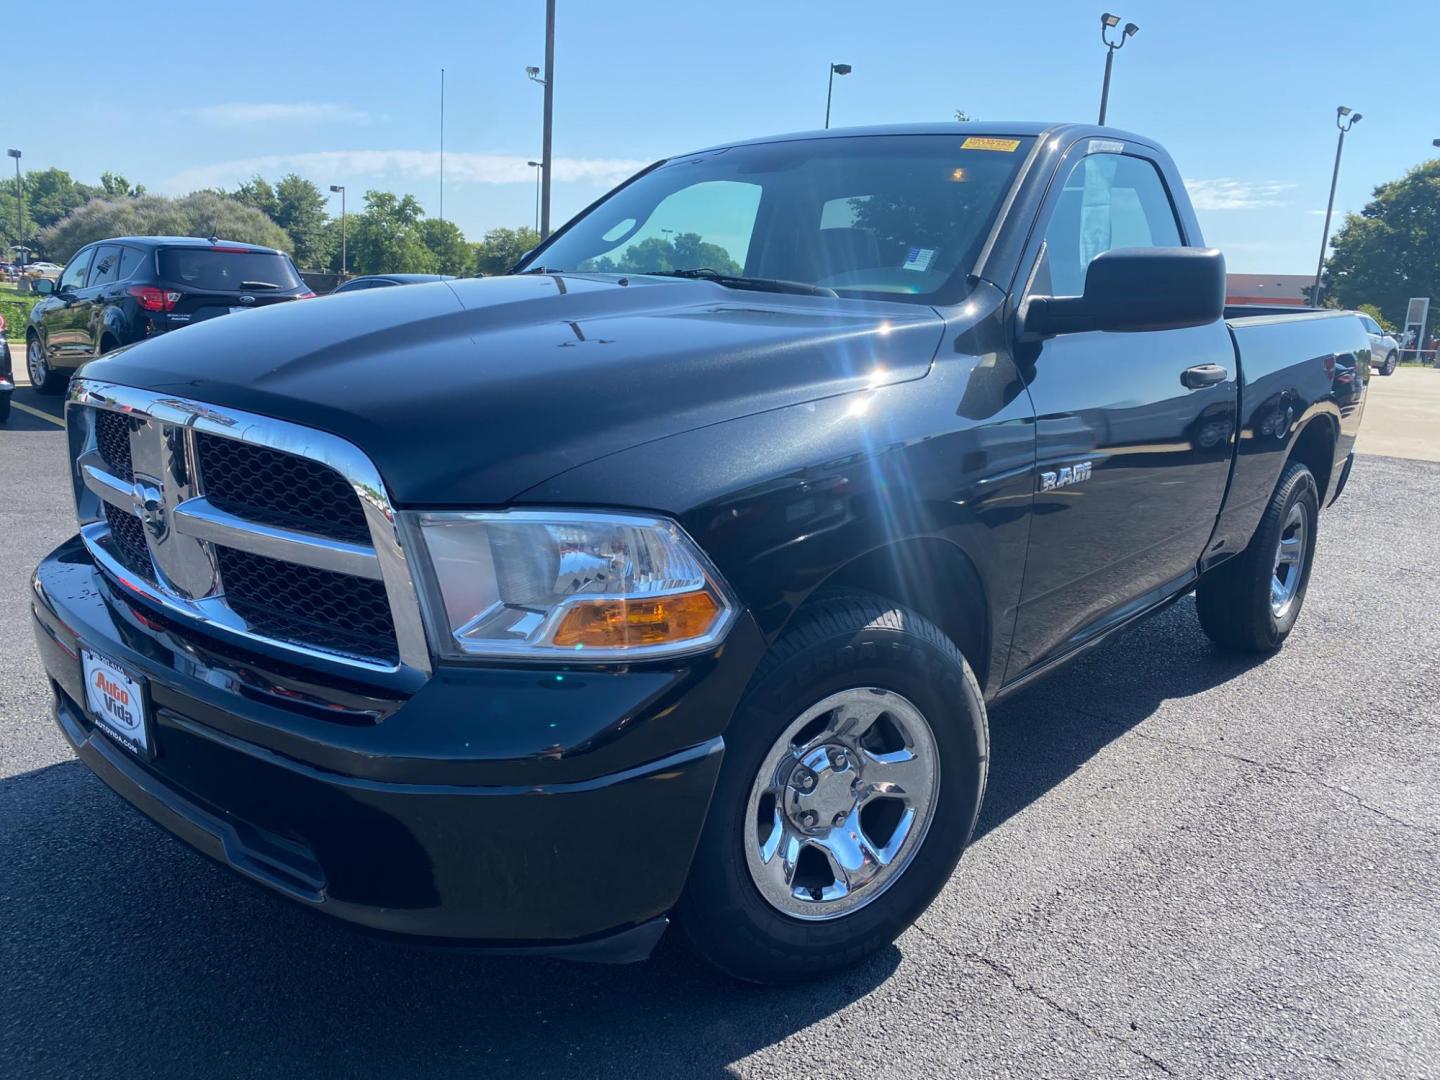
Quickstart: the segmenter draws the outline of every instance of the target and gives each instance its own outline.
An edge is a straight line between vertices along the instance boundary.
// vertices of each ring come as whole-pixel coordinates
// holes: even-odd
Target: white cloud
[[[439,177],[439,151],[395,149],[332,151],[269,155],[191,167],[163,181],[162,189],[177,194],[203,188],[232,187],[258,174],[268,176],[291,171],[310,177],[323,186],[343,180],[358,191],[362,182],[380,177],[431,178]],[[496,184],[534,182],[535,174],[524,156],[450,152],[445,155],[446,182]],[[553,162],[553,179],[557,182],[582,181],[611,186],[649,164],[648,160],[556,158]]]
[[[338,124],[369,125],[373,119],[368,112],[343,104],[306,102],[282,103],[237,102],[198,107],[185,110],[186,115],[204,124],[228,127],[273,124]]]
[[[1268,207],[1284,205],[1278,196],[1295,186],[1291,183],[1269,180],[1249,181],[1226,178],[1186,180],[1185,184],[1195,208],[1201,211],[1211,211]]]

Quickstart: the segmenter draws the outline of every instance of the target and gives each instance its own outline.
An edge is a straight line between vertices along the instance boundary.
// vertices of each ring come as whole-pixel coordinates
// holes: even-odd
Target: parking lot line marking
[[[66,426],[64,420],[56,417],[48,413],[19,402],[12,402],[12,407],[31,415],[47,421],[63,429]]]

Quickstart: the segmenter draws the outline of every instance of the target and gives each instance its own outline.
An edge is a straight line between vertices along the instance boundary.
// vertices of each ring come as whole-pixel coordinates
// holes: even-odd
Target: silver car
[[[1378,369],[1380,374],[1387,376],[1393,374],[1399,359],[1399,344],[1396,338],[1389,334],[1371,317],[1362,313],[1357,313],[1369,337],[1371,353],[1371,366]]]

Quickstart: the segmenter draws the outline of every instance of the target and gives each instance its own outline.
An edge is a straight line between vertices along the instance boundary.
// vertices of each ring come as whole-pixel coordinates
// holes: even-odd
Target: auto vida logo
[[[1045,471],[1040,474],[1040,490],[1044,492],[1080,483],[1090,479],[1092,474],[1092,462],[1086,461],[1070,466],[1065,466],[1056,471]]]
[[[94,687],[100,692],[108,717],[124,730],[131,731],[137,730],[139,726],[139,717],[129,693],[123,686],[107,678],[103,672],[97,671],[93,677]]]

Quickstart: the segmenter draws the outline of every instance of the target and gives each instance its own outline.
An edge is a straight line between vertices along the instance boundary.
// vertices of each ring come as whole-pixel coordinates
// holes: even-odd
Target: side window
[[[1152,163],[1144,159],[1114,154],[1089,154],[1076,163],[1067,178],[1046,231],[1044,261],[1036,277],[1036,292],[1060,296],[1075,296],[1083,294],[1085,274],[1092,259],[1108,250],[1126,247],[1183,247],[1179,226],[1159,172]]]
[[[144,263],[147,254],[137,249],[126,246],[121,248],[120,262],[116,280],[120,281],[129,280]]]
[[[117,279],[121,258],[121,248],[117,245],[103,245],[97,249],[88,277],[87,286],[92,287],[112,282]]]
[[[95,248],[86,248],[76,255],[66,267],[60,278],[57,292],[73,292],[84,287],[87,272]]]

